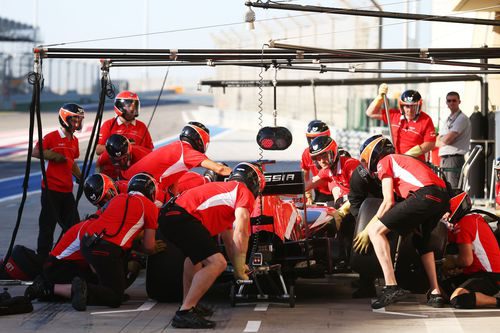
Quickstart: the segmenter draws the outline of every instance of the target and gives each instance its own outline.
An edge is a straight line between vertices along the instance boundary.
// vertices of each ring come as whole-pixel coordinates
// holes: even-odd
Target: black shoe
[[[198,303],[194,308],[194,310],[195,312],[203,317],[205,317],[212,316],[214,313],[213,309],[208,306],[201,303]]]
[[[382,308],[390,304],[398,301],[405,298],[410,292],[399,287],[400,286],[394,285],[396,286],[385,286],[382,291],[381,295],[371,305],[373,309],[377,309]]]
[[[79,277],[75,277],[72,281],[71,294],[71,300],[73,308],[78,311],[85,311],[87,303],[87,285],[85,280]]]
[[[441,308],[444,306],[445,302],[445,301],[444,297],[440,294],[428,294],[427,305],[428,305],[435,308]]]
[[[30,300],[30,301],[35,299],[42,298],[48,298],[53,295],[53,286],[49,283],[45,281],[43,277],[40,275],[36,277],[31,285],[27,287],[24,293],[24,296]]]
[[[176,328],[191,328],[195,329],[214,328],[216,322],[208,320],[204,318],[195,311],[194,307],[189,310],[181,311],[177,311],[172,321],[172,326]]]
[[[361,298],[371,298],[376,297],[376,290],[374,286],[369,287],[365,286],[362,286],[360,287],[352,293],[352,298],[358,299]]]

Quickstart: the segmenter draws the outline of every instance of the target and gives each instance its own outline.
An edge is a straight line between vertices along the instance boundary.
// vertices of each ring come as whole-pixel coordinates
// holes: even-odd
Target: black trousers
[[[98,279],[98,284],[87,283],[88,289],[88,299],[87,303],[90,305],[104,305],[112,307],[119,307],[122,301],[124,292],[126,285],[124,267],[125,253],[120,246],[103,240],[91,245],[86,244],[87,236],[84,236],[81,243],[81,251],[86,261],[95,269]]]
[[[37,245],[37,252],[41,257],[46,258],[53,247],[54,235],[56,224],[59,224],[63,232],[69,229],[70,227],[79,222],[79,218],[75,200],[72,192],[60,192],[42,189],[41,198],[41,210],[39,218],[39,231]]]

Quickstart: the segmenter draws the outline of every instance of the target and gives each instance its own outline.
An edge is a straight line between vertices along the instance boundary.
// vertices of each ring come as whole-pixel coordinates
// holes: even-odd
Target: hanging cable
[[[89,144],[87,148],[82,169],[82,174],[77,192],[76,203],[77,207],[83,192],[83,184],[85,179],[89,176],[93,158],[98,140],[106,96],[114,96],[114,90],[110,80],[109,79],[109,61],[103,61],[101,69],[102,74],[101,81],[101,88],[99,102],[95,120],[89,140]]]
[[[28,143],[28,148],[25,173],[22,187],[23,189],[22,198],[19,207],[15,226],[13,231],[8,249],[2,263],[0,265],[0,271],[4,270],[11,256],[14,245],[20,225],[25,202],[27,197],[28,186],[31,168],[31,164],[33,148],[33,139],[35,119],[35,114],[40,114],[40,95],[41,87],[43,84],[41,65],[41,60],[40,55],[36,53],[34,61],[34,71],[28,74],[27,81],[33,86],[32,101],[31,99],[30,109]],[[40,152],[42,151],[41,126],[38,127]],[[42,163],[42,175],[47,187],[47,181],[43,162]],[[43,152],[40,157],[42,162],[43,160]]]

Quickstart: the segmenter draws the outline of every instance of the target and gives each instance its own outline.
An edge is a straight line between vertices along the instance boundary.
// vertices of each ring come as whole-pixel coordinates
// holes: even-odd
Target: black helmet
[[[84,192],[87,199],[94,205],[101,207],[113,197],[118,194],[118,192],[115,184],[111,178],[104,174],[98,173],[90,176],[85,180],[84,185]]]
[[[84,115],[84,109],[77,104],[73,103],[67,103],[62,106],[59,110],[59,121],[62,127],[71,132],[78,131],[82,130]],[[77,120],[75,124],[73,124],[73,120]]]
[[[455,224],[463,217],[472,209],[472,204],[471,200],[469,196],[466,192],[461,192],[450,199],[449,204],[450,202],[450,210],[449,223]]]
[[[319,136],[330,136],[330,130],[327,124],[320,120],[312,120],[308,125],[306,133],[306,137],[308,142],[309,145],[313,139]]]
[[[235,166],[228,178],[228,181],[236,181],[243,182],[252,193],[255,197],[261,192],[262,192],[265,186],[265,179],[260,167],[254,164],[245,162],[242,162]]]
[[[395,153],[394,147],[390,140],[386,138],[381,135],[374,135],[366,140],[361,146],[360,151],[360,161],[363,166],[372,174],[377,172],[377,165],[380,160],[387,155]]]
[[[157,182],[152,176],[147,173],[138,173],[129,180],[128,185],[127,192],[137,191],[141,193],[153,202],[155,202],[156,198],[157,188]]]
[[[105,146],[113,165],[120,168],[120,169],[125,170],[130,166],[130,161],[131,145],[129,141],[125,136],[118,134],[112,134],[107,140]]]
[[[309,150],[311,157],[315,162],[324,154],[328,154],[330,167],[332,166],[337,162],[338,158],[338,148],[336,142],[329,136],[321,136],[314,138],[311,142],[309,146]]]
[[[226,178],[226,176],[220,175],[215,172],[215,171],[208,169],[204,172],[203,176],[210,182],[223,182]],[[222,162],[218,162],[218,163],[227,167],[228,166],[226,163]]]
[[[403,106],[406,105],[411,106],[415,106],[416,108],[416,116],[418,116],[420,112],[423,100],[419,92],[415,90],[405,90],[401,95],[399,99],[398,103],[401,113],[405,114],[404,113]]]
[[[182,130],[180,136],[180,140],[187,142],[196,150],[202,153],[206,152],[210,140],[209,129],[202,124],[198,122],[189,122]]]

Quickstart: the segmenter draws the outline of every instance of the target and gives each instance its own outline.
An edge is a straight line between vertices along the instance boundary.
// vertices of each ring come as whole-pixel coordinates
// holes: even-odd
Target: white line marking
[[[246,326],[243,332],[258,332],[261,324],[261,321],[248,321]]]
[[[372,311],[376,313],[380,313],[387,314],[404,316],[415,317],[424,318],[428,318],[428,316],[427,315],[413,314],[400,312],[386,311],[385,308],[382,308],[378,309],[372,309]]]
[[[96,312],[92,312],[91,315],[111,314],[125,313],[132,312],[147,311],[154,307],[157,303],[158,302],[154,301],[148,300],[138,308],[136,309],[125,310],[107,311]]]
[[[270,303],[260,303],[255,306],[254,311],[265,311],[263,312],[267,311],[269,304]]]

